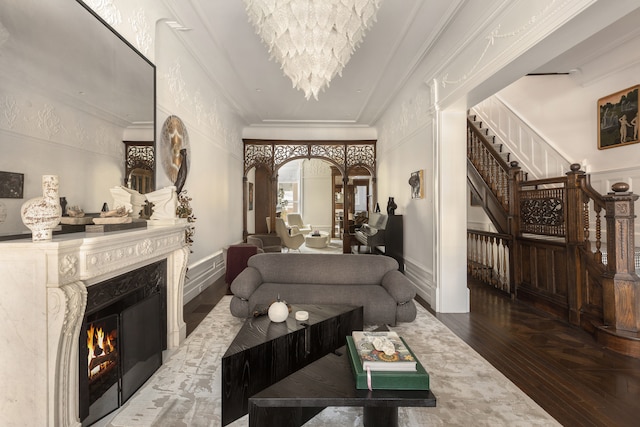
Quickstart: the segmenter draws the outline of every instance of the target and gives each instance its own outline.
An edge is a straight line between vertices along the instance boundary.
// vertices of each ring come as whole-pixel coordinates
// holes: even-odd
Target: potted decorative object
[[[44,175],[42,178],[42,186],[43,196],[31,199],[24,203],[21,208],[21,217],[23,222],[32,232],[32,240],[35,242],[52,240],[52,230],[60,223],[62,211],[58,194],[59,186],[59,180],[57,175]]]
[[[190,204],[192,198],[187,196],[187,190],[182,190],[178,195],[178,205],[176,210],[176,214],[178,218],[186,218],[188,223],[194,223],[197,218],[193,215],[193,210]],[[186,242],[190,247],[193,243],[193,237],[195,233],[195,226],[191,225],[187,227],[186,232]]]

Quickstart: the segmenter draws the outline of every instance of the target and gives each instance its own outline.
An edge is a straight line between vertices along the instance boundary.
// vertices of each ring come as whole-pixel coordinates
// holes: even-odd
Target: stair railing
[[[509,214],[509,231],[503,234],[468,229],[468,273],[473,277],[494,287],[526,299],[557,314],[564,312],[569,322],[578,325],[595,334],[599,342],[612,349],[636,357],[640,357],[640,279],[636,273],[638,265],[634,240],[634,203],[640,197],[628,191],[630,186],[625,183],[615,183],[610,193],[602,196],[591,187],[588,174],[580,170],[580,165],[574,163],[564,177],[550,178],[524,182],[519,168],[510,167],[473,121],[468,119],[468,159]],[[544,264],[550,261],[554,264],[552,271]],[[523,271],[526,267],[526,279],[523,283]]]
[[[500,201],[505,211],[509,210],[510,193],[509,189],[510,171],[512,166],[507,163],[482,131],[476,127],[472,121],[468,117],[467,136],[467,155],[469,159],[489,186],[492,192]],[[513,166],[518,167],[517,163]]]
[[[507,293],[511,293],[512,282],[510,273],[511,269],[510,266],[511,258],[510,249],[512,242],[512,235],[467,229],[467,260],[468,274],[475,279]]]

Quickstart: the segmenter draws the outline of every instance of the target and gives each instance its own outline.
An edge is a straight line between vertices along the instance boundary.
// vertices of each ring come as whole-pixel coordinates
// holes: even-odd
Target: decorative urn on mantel
[[[23,222],[32,232],[32,240],[35,242],[44,241],[48,241],[52,239],[52,230],[60,223],[62,211],[58,194],[59,188],[59,179],[57,175],[42,175],[42,186],[43,196],[31,199],[24,203],[21,208],[21,217]]]

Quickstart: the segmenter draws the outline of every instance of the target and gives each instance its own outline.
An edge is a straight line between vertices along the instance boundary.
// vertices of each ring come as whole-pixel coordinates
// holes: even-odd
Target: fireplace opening
[[[79,339],[79,415],[83,426],[89,426],[125,403],[162,364],[162,350],[166,349],[166,260],[155,263],[92,286],[88,286],[87,308]]]
[[[117,404],[117,389],[120,375],[119,370],[120,359],[119,354],[118,337],[119,333],[118,329],[119,319],[118,315],[112,315],[95,320],[90,323],[87,328],[87,374],[89,390],[89,404],[94,405],[97,399],[103,396],[115,396]]]

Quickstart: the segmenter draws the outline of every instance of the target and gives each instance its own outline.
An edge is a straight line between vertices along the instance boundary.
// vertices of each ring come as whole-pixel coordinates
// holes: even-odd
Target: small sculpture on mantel
[[[140,218],[140,213],[146,201],[146,197],[135,190],[122,186],[117,186],[110,189],[110,192],[114,200],[114,207],[117,208],[123,206],[131,213],[128,215],[135,219]]]
[[[183,218],[177,218],[176,212],[178,204],[178,199],[175,186],[171,186],[145,194],[148,201],[153,204],[152,208],[153,212],[147,225],[167,225],[176,224],[180,222],[186,222],[187,220]]]
[[[85,212],[79,206],[75,205],[73,206],[69,206],[66,210],[67,215],[70,217],[75,218],[81,218],[85,216]]]

